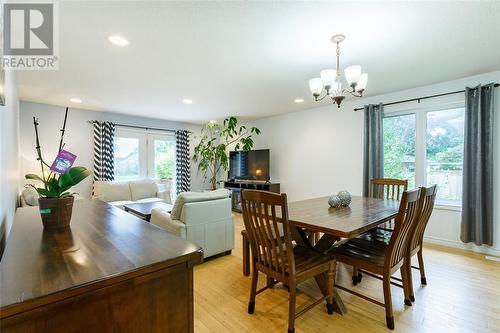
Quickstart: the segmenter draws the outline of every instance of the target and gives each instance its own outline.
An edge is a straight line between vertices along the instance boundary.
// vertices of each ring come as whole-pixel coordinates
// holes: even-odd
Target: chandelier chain
[[[336,49],[337,63],[336,74],[337,80],[339,79],[340,75],[340,57],[340,43],[338,42],[335,44],[337,45]]]

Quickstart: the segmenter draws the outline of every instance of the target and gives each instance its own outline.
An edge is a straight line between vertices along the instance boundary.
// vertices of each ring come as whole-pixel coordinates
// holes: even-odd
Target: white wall
[[[500,82],[500,71],[393,93],[359,99],[348,97],[340,109],[324,101],[321,107],[294,113],[256,120],[248,124],[262,129],[262,134],[255,139],[255,149],[266,148],[271,149],[271,181],[281,183],[281,192],[287,192],[290,201],[330,195],[344,189],[348,190],[354,195],[360,195],[362,191],[363,137],[364,126],[363,112],[354,112],[353,108],[371,103],[388,102],[459,90],[463,90],[465,86],[474,86],[480,83]],[[495,234],[494,247],[473,248],[460,242],[460,210],[436,209],[432,217],[426,232],[427,240],[445,245],[467,248],[500,255],[500,207],[495,207]],[[496,88],[495,99],[495,123],[494,202],[499,203],[500,196],[500,88]],[[421,101],[421,105],[416,102],[402,104],[385,108],[386,112],[407,109],[414,109],[421,106],[443,104],[465,100],[462,94]]]
[[[5,106],[0,106],[0,205],[0,254],[2,253],[4,241],[7,237],[13,222],[17,201],[19,189],[19,111],[19,101],[17,91],[15,76],[15,72],[9,71],[5,73],[5,86],[4,88],[6,100]]]
[[[60,131],[64,117],[65,108],[57,106],[27,102],[22,101],[20,107],[21,111],[20,118],[20,133],[21,175],[28,173],[40,173],[40,167],[36,160],[35,137],[33,123],[33,117],[39,118],[39,135],[43,156],[47,163],[51,163],[55,157],[59,145]],[[199,132],[200,126],[157,119],[129,116],[108,112],[99,112],[74,108],[70,108],[68,115],[65,137],[66,149],[78,156],[74,164],[93,169],[93,127],[87,120],[94,120],[111,121],[117,123],[155,128],[176,129],[186,129],[195,133]],[[92,176],[88,178],[74,188],[76,192],[86,197],[90,197],[92,185]],[[203,178],[198,174],[196,166],[192,163],[191,182],[191,188],[195,190],[203,188]]]

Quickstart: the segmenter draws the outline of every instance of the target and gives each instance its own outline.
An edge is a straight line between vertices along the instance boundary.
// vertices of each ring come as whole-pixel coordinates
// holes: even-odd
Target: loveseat
[[[141,180],[119,181],[94,181],[93,193],[93,197],[104,201],[116,207],[123,209],[123,205],[132,203],[136,203],[160,201],[171,203],[170,191],[166,189],[161,189],[157,183],[151,179],[139,179]]]

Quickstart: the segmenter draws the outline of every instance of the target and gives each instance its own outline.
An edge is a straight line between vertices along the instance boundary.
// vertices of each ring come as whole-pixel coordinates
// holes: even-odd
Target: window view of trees
[[[173,178],[174,172],[175,145],[175,141],[169,140],[154,140],[155,150],[155,172],[156,178],[161,179],[169,179]]]
[[[384,164],[384,178],[408,179],[410,188],[415,187],[415,144],[416,122],[414,113],[409,115],[393,116],[384,118],[383,123]]]
[[[426,172],[427,174],[427,184],[438,184],[438,194],[437,199],[443,203],[460,204],[462,195],[462,180],[464,137],[464,108],[427,112],[426,158],[427,162]]]
[[[422,113],[420,116],[426,117],[427,128],[416,128],[416,114],[390,116],[384,117],[383,124],[384,158],[384,178],[408,179],[410,188],[426,183],[429,185],[438,184],[437,201],[442,204],[460,205],[462,194],[462,180],[464,133],[464,108],[454,108]],[[421,131],[418,133],[419,147],[425,147],[425,164],[416,165],[416,143],[417,131]],[[416,179],[416,169],[423,171],[419,174],[426,179]]]
[[[120,180],[126,180],[149,177],[163,180],[172,179],[175,173],[175,139],[166,136],[155,134],[144,134],[130,133],[122,131],[114,140],[114,161],[115,179]]]

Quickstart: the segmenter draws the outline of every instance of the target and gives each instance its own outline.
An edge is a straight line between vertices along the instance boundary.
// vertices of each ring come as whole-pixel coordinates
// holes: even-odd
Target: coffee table
[[[170,213],[172,209],[172,205],[167,203],[163,201],[156,201],[154,202],[137,203],[127,204],[124,205],[124,209],[126,212],[130,212],[136,215],[149,222],[151,217],[151,211],[155,208],[161,208],[166,211]]]

